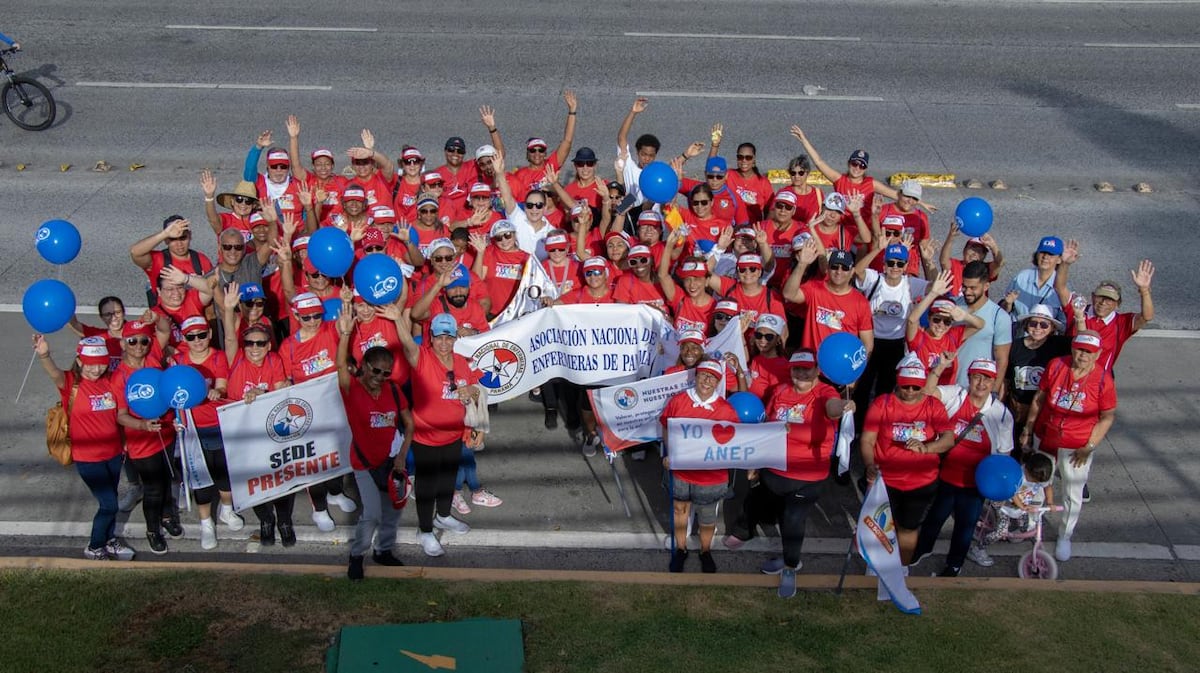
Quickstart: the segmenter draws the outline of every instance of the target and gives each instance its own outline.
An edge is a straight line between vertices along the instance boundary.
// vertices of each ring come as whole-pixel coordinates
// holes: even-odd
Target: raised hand
[[[296,115],[292,114],[287,116],[286,127],[290,138],[295,138],[299,137],[301,129],[300,123]]]
[[[360,135],[362,142],[362,146],[373,153],[375,146],[375,138],[372,132],[368,129],[362,129]]]
[[[256,146],[262,149],[264,149],[270,146],[272,141],[272,130],[264,130],[256,138]]]
[[[1063,253],[1061,259],[1062,263],[1067,264],[1073,264],[1078,261],[1080,254],[1078,241],[1075,239],[1069,239],[1065,244]]]
[[[231,311],[237,308],[241,298],[240,288],[239,284],[235,282],[231,282],[225,286],[223,302],[224,308]]]
[[[487,247],[488,243],[488,238],[483,234],[478,232],[470,234],[469,241],[472,247],[474,247],[479,254],[483,254]]]
[[[479,108],[480,120],[488,130],[496,128],[495,117],[493,108],[487,105],[484,105]]]
[[[647,109],[648,103],[648,98],[640,97],[635,99],[634,103],[632,104],[631,111],[635,114],[639,114],[643,112]]]
[[[935,296],[941,296],[947,293],[951,285],[952,275],[951,270],[943,270],[934,281],[929,292]]]
[[[1133,284],[1140,290],[1146,290],[1150,289],[1153,276],[1155,270],[1153,265],[1149,259],[1143,259],[1136,270],[1131,270]]]
[[[200,174],[200,184],[205,198],[214,198],[217,188],[217,183],[210,169],[204,168]]]
[[[713,124],[710,131],[710,139],[712,146],[716,147],[720,145],[723,137],[723,124],[718,122]]]
[[[576,112],[578,103],[576,95],[573,90],[568,89],[563,92],[563,99],[567,106],[569,112]],[[493,128],[494,126],[488,127]]]
[[[190,222],[185,219],[180,220],[175,220],[164,229],[166,236],[173,239],[183,236],[190,230]]]
[[[704,143],[698,141],[692,143],[684,150],[683,154],[689,159],[699,155],[704,151],[705,147]]]

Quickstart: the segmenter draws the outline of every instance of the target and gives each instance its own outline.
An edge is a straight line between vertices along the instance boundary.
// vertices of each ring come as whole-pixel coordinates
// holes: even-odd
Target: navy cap
[[[861,162],[865,166],[869,165],[869,155],[865,150],[857,149],[849,156],[848,162]]]
[[[593,162],[598,161],[594,151],[588,147],[580,147],[571,162]]]
[[[463,138],[455,136],[456,137],[450,137],[446,142],[444,148],[446,150],[457,149],[465,153],[466,149],[466,145]]]
[[[836,249],[831,252],[828,260],[829,264],[841,264],[852,268],[855,263],[855,258],[852,252],[844,250],[838,250]]]

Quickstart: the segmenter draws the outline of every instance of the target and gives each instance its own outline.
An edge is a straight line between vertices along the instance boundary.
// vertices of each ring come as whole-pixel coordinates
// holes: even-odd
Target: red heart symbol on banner
[[[720,444],[726,444],[734,437],[736,430],[734,426],[721,424],[717,424],[712,427],[712,433],[714,440]]]

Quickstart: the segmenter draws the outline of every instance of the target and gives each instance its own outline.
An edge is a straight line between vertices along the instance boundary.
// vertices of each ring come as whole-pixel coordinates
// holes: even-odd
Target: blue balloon
[[[993,223],[993,214],[990,204],[981,197],[970,197],[961,201],[958,205],[955,212],[955,221],[959,230],[968,236],[975,237],[983,236],[989,231]]]
[[[740,422],[747,423],[761,423],[765,418],[765,408],[762,401],[752,393],[744,391],[734,393],[728,397],[728,401],[738,414]]]
[[[857,336],[844,332],[838,332],[825,338],[818,347],[817,360],[821,371],[829,380],[839,385],[848,385],[854,382],[862,375],[867,363],[867,352],[863,343]]]
[[[125,395],[130,411],[135,415],[144,419],[157,419],[167,412],[170,407],[168,399],[162,395],[162,371],[152,367],[143,367],[129,376],[125,388]]]
[[[382,253],[371,253],[358,262],[354,269],[353,275],[354,287],[368,304],[379,305],[394,303],[401,293],[404,280],[399,264],[391,257]]]
[[[705,239],[701,239],[697,241],[697,247],[702,254],[707,254],[715,247],[716,243],[715,241]]]
[[[25,292],[22,302],[24,316],[35,331],[45,334],[53,333],[63,328],[75,314],[76,300],[72,291],[65,283],[54,279],[43,279],[33,283]]]
[[[643,168],[639,178],[639,188],[642,194],[646,199],[659,203],[667,203],[674,199],[680,187],[679,179],[673,168],[664,162],[656,161],[649,164]]]
[[[323,314],[323,321],[331,321],[336,320],[342,308],[343,303],[340,297],[333,297],[323,300],[324,313]]]
[[[997,501],[1006,501],[1011,499],[1016,493],[1022,481],[1023,471],[1019,463],[1013,458],[1007,455],[996,454],[987,456],[978,464],[975,474],[978,492],[986,499]]]
[[[192,409],[207,400],[208,386],[202,374],[193,367],[186,365],[174,365],[162,372],[160,379],[160,395],[170,407],[179,410]]]
[[[309,237],[308,257],[316,268],[323,274],[330,277],[343,277],[350,269],[354,261],[354,247],[348,235],[337,227],[321,227]]]
[[[35,235],[35,246],[42,257],[53,264],[66,264],[74,260],[80,252],[81,246],[81,237],[77,228],[68,221],[56,219],[47,221],[40,226]]]

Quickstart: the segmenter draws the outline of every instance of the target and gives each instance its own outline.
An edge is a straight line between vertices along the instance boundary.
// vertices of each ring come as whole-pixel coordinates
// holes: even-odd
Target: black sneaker
[[[168,535],[173,538],[178,538],[184,535],[184,530],[181,524],[179,515],[176,511],[162,518],[162,530]]]
[[[167,553],[168,548],[166,540],[161,531],[147,531],[146,536],[152,553],[159,555],[163,555]]]
[[[699,557],[700,559],[702,572],[711,574],[717,572],[717,567],[711,553],[706,551],[700,553]]]
[[[545,409],[544,424],[546,429],[551,430],[558,428],[558,414],[556,409]]]
[[[275,543],[275,524],[274,520],[261,520],[260,525],[259,540],[261,545],[266,546],[273,546]]]
[[[960,567],[947,566],[940,572],[935,576],[942,577],[949,577],[953,578],[959,576],[961,569]]]
[[[1087,484],[1085,483],[1083,487],[1081,501],[1084,503],[1089,503],[1091,500],[1089,489]]]
[[[280,540],[283,547],[288,548],[295,546],[297,540],[295,531],[292,523],[279,522],[277,525]]]
[[[531,402],[540,403],[542,399],[542,393],[540,388],[535,388],[530,390],[528,394],[528,398]]]
[[[363,556],[350,556],[347,575],[350,580],[362,580],[364,576],[363,564],[364,558]]]
[[[373,561],[377,564],[385,566],[404,566],[405,564],[399,559],[395,557],[392,551],[384,551],[386,552],[375,551],[373,554]]]
[[[669,566],[669,572],[674,573],[681,573],[683,570],[685,562],[688,556],[688,550],[675,550],[672,554]]]

